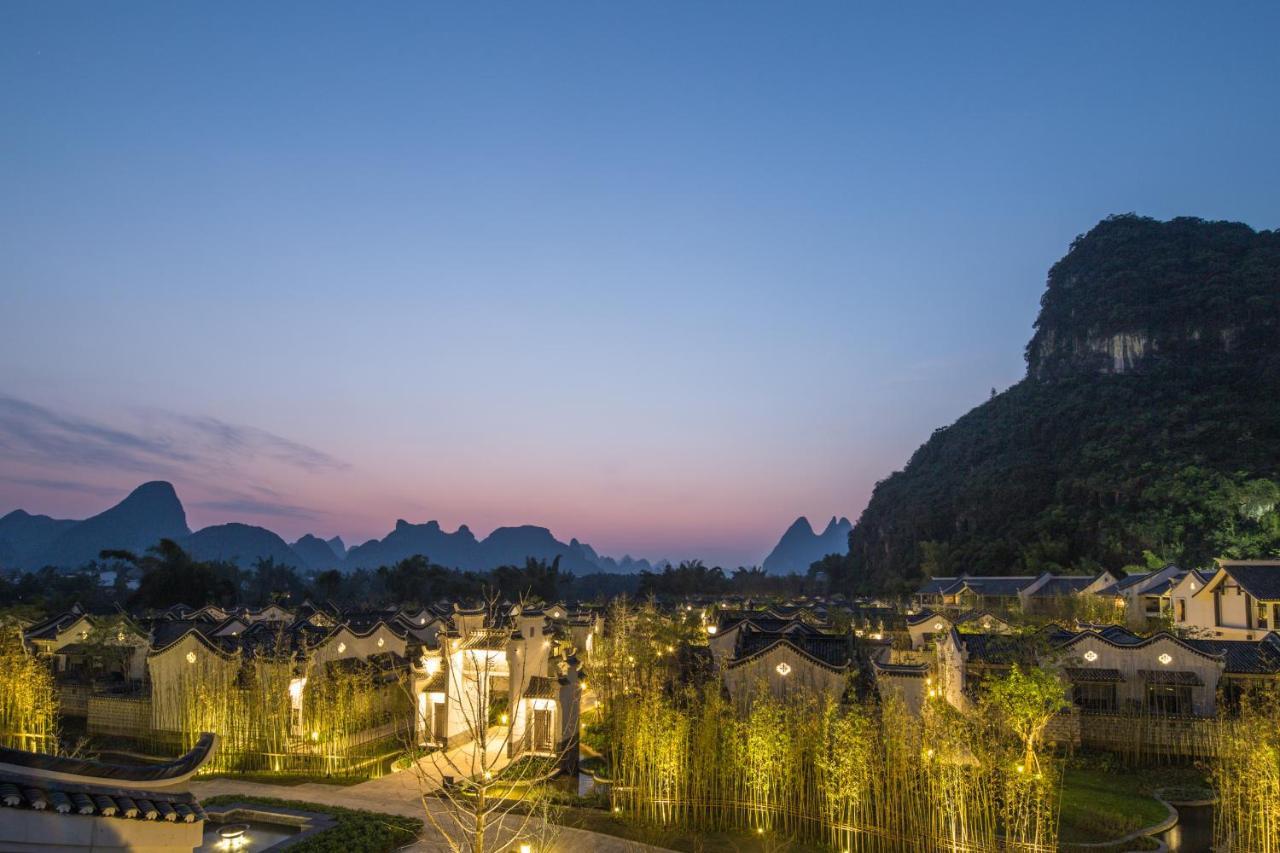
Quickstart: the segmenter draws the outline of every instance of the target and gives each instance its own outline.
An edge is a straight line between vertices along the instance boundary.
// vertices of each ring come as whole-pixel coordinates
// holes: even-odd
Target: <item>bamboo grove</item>
[[[614,803],[637,822],[697,830],[747,830],[815,840],[847,851],[940,850],[1055,850],[1059,767],[1045,760],[1040,773],[1029,773],[1018,763],[1022,745],[981,719],[960,717],[941,702],[931,702],[920,717],[909,713],[897,702],[843,705],[829,700],[779,702],[761,691],[744,715],[734,711],[714,684],[670,698],[657,691],[628,699],[615,708],[613,726],[621,746],[614,763]]]
[[[1216,849],[1257,853],[1280,853],[1280,692],[1273,688],[1244,694],[1238,714],[1219,721],[1217,731],[1217,756],[1212,766],[1212,779],[1218,797],[1214,813],[1214,836]]]
[[[411,719],[395,672],[386,673],[368,664],[343,665],[339,663],[317,666],[297,656],[260,656],[226,659],[217,666],[191,668],[152,687],[152,702],[158,719],[166,720],[166,729],[174,729],[182,750],[189,749],[202,731],[219,733],[223,741],[206,770],[342,776],[380,773],[382,759],[395,751],[402,735],[395,721]],[[300,693],[300,712],[294,709],[294,692]]]
[[[47,661],[39,659],[24,646],[19,630],[5,629],[0,634],[0,746],[32,751],[53,753],[58,751],[57,696],[53,676]]]

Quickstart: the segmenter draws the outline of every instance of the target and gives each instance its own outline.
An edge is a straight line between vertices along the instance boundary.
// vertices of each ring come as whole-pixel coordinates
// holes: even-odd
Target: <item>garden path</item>
[[[446,805],[439,798],[422,796],[439,787],[440,773],[436,766],[443,764],[422,758],[419,771],[398,771],[379,778],[348,786],[314,783],[282,785],[236,779],[228,777],[193,781],[190,786],[193,794],[202,799],[226,795],[247,795],[285,799],[423,818],[424,805],[443,816]],[[567,827],[556,827],[553,831],[554,839],[548,846],[538,848],[546,853],[577,853],[581,851],[600,851],[604,853],[664,853],[661,848],[603,834]],[[450,849],[444,841],[423,840],[405,849],[411,853],[444,853]],[[450,750],[449,757],[459,767],[469,766],[472,746],[468,745]],[[502,740],[501,735],[490,741],[490,750],[499,750]],[[428,837],[435,831],[425,820]],[[526,826],[540,836],[544,834]]]

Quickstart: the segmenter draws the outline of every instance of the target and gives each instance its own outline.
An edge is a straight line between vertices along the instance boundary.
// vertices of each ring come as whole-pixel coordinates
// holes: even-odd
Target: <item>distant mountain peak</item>
[[[848,534],[852,527],[847,518],[833,516],[821,534],[816,533],[806,516],[800,516],[787,529],[777,544],[763,562],[763,566],[767,571],[781,573],[806,572],[811,564],[832,553],[848,553]]]
[[[806,516],[802,515],[792,522],[783,535],[784,539],[790,536],[802,535],[811,536],[815,534],[812,525]]]
[[[102,550],[125,550],[141,552],[165,538],[180,540],[190,534],[184,509],[172,484],[165,481],[151,481],[138,486],[116,505],[84,521],[70,523],[45,547],[28,559],[28,565],[78,566],[97,559]]]

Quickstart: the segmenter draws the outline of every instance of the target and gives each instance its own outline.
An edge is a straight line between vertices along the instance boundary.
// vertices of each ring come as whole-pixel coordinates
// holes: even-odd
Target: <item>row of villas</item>
[[[506,607],[466,609],[454,604],[414,610],[348,611],[305,604],[297,608],[236,609],[175,607],[144,620],[87,614],[78,607],[25,629],[24,637],[30,648],[49,659],[58,683],[61,711],[72,723],[81,719],[88,733],[132,739],[139,744],[181,744],[195,732],[210,728],[224,737],[221,768],[309,772],[370,772],[411,740],[425,746],[454,747],[467,743],[490,721],[509,728],[508,752],[560,754],[576,764],[580,670],[603,626],[600,614],[555,605],[542,609]],[[358,677],[358,696],[334,697],[341,673]]]
[[[1164,630],[1144,636],[1123,625],[1075,623],[1070,628],[1054,623],[1030,633],[1009,621],[1007,607],[998,611],[954,609],[914,611],[895,621],[878,606],[867,606],[877,617],[855,621],[849,629],[838,630],[829,622],[769,612],[724,612],[708,629],[709,654],[733,703],[746,707],[762,687],[780,699],[805,691],[849,702],[860,689],[874,689],[883,697],[896,696],[917,712],[931,695],[965,711],[974,711],[985,680],[1006,676],[1014,665],[1056,669],[1067,686],[1072,709],[1060,718],[1054,734],[1070,742],[1111,749],[1141,749],[1200,756],[1213,747],[1205,723],[1217,713],[1233,711],[1245,694],[1262,686],[1280,686],[1280,633],[1220,623],[1212,631],[1183,635]],[[1218,575],[1202,574],[1195,580],[1179,576],[1169,589],[1203,596],[1196,603],[1212,614],[1215,597],[1232,603],[1237,594],[1227,583],[1244,581],[1252,599],[1280,574],[1280,565],[1247,571],[1230,564]],[[1244,619],[1243,609],[1221,611]]]
[[[1112,608],[1117,619],[1134,628],[1141,628],[1153,620],[1163,620],[1183,634],[1228,639],[1255,640],[1280,627],[1280,561],[1219,560],[1213,571],[1187,570],[1171,565],[1152,572],[1122,576],[1106,571],[1094,576],[1079,576],[1043,574],[1035,577],[981,577],[964,575],[929,579],[912,597],[916,609],[936,611],[977,611],[1037,613],[1053,612],[1056,606],[1089,598],[1106,614]]]

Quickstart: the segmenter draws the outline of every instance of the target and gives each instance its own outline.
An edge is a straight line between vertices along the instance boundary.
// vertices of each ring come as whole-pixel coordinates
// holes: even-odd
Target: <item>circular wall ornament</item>
[[[1097,660],[1098,656],[1096,652],[1092,650],[1088,650],[1083,654],[1084,659],[1089,662],[1093,662]]]
[[[1168,653],[1163,653],[1158,657],[1158,661],[1163,665],[1167,665],[1171,663],[1173,659]]]
[[[194,664],[196,661],[196,655],[194,651],[189,651],[186,655],[186,659],[189,664]]]
[[[933,627],[937,631],[941,631],[943,628],[943,624],[939,622],[935,622]]]
[[[778,664],[775,669],[778,674],[785,677],[791,672],[791,668],[789,664],[784,661]]]
[[[345,642],[340,642],[337,648],[338,653],[341,654],[345,653],[346,649],[346,645]]]
[[[377,641],[377,646],[380,648],[384,647],[385,643],[385,639],[383,637],[379,637]]]

